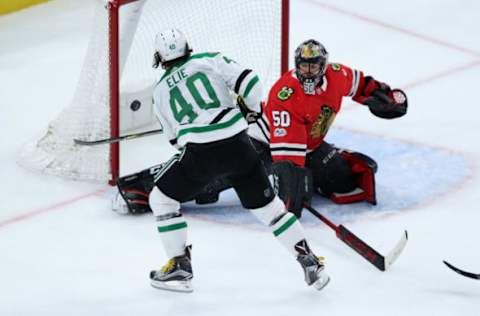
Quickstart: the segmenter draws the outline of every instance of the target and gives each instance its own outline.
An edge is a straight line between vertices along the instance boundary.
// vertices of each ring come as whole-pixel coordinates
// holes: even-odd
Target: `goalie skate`
[[[193,275],[190,256],[190,246],[186,248],[186,254],[172,258],[159,270],[154,270],[150,272],[151,285],[158,289],[180,292],[192,292],[193,288],[191,282]]]

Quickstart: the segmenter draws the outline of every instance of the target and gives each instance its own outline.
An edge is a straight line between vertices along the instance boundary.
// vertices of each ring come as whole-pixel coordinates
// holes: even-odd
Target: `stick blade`
[[[456,267],[444,260],[443,259],[443,263],[452,270],[461,275],[470,278],[480,280],[480,274],[473,273],[462,270]]]
[[[74,139],[74,143],[77,145],[88,146],[93,144],[89,141],[82,140],[78,139]]]
[[[403,251],[407,243],[408,239],[408,234],[407,230],[405,230],[401,238],[394,248],[393,248],[385,258],[385,270],[389,269],[392,264],[393,264]]]

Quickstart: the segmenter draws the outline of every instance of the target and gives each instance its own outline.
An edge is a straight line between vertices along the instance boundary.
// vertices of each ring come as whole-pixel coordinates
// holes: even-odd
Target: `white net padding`
[[[122,132],[147,125],[154,119],[151,108],[152,88],[161,75],[163,70],[153,70],[152,65],[155,33],[167,28],[177,28],[183,31],[195,53],[219,51],[243,65],[256,71],[265,85],[266,91],[280,75],[281,49],[281,0],[150,0],[131,3],[120,7],[120,126]],[[44,136],[27,145],[22,152],[19,161],[21,165],[48,173],[79,180],[108,181],[111,177],[109,145],[93,146],[74,145],[73,139],[97,140],[110,137],[108,23],[109,19],[104,0],[99,0],[90,42],[77,88],[72,101],[49,126]],[[132,111],[134,101],[141,107]]]

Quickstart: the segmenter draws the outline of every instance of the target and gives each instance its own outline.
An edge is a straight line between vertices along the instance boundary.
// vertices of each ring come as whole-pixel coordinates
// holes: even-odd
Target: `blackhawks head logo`
[[[277,96],[281,101],[285,101],[289,99],[292,95],[294,91],[293,88],[292,88],[285,86],[278,92]]]
[[[311,129],[310,134],[313,138],[323,138],[327,133],[335,117],[335,113],[332,108],[327,105],[322,105],[321,110],[317,118],[313,124]]]

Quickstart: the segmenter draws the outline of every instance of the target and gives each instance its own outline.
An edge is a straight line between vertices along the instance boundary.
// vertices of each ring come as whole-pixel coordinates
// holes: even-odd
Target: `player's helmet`
[[[156,68],[161,64],[163,68],[167,68],[173,63],[179,60],[190,56],[190,54],[192,51],[188,43],[186,38],[182,32],[177,29],[169,29],[160,32],[156,35],[155,42],[155,51],[154,56],[153,67]]]
[[[318,84],[322,82],[322,79],[325,73],[328,61],[328,53],[323,45],[317,41],[310,38],[309,40],[302,42],[295,51],[295,59],[296,75],[300,82],[306,94],[314,94],[315,88]]]

